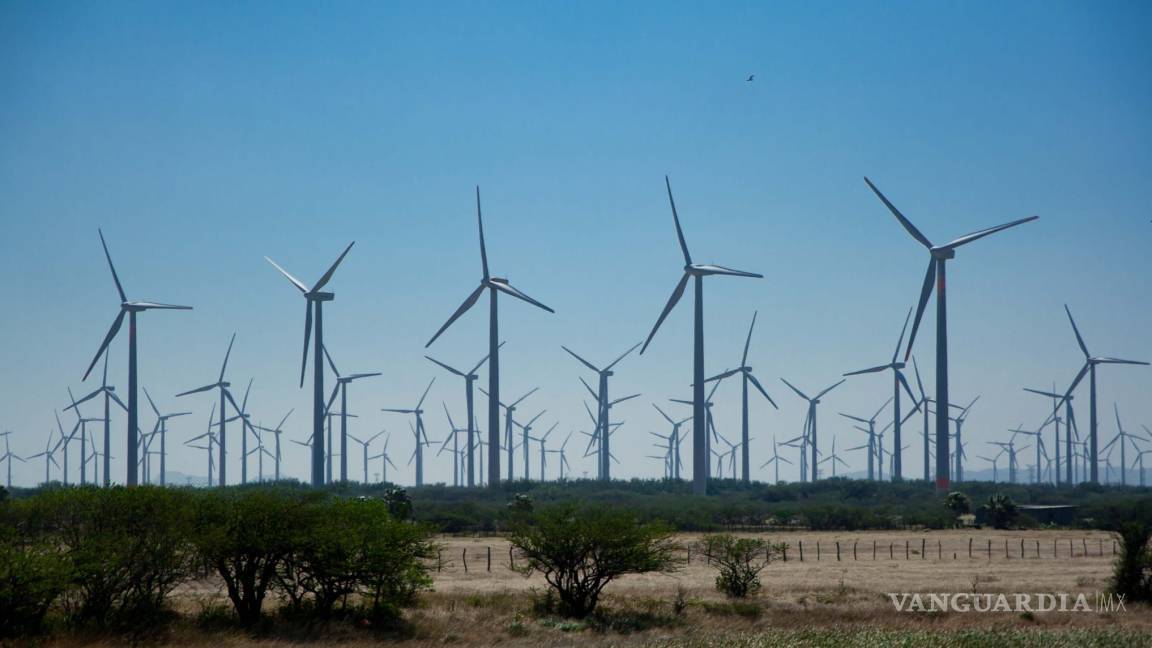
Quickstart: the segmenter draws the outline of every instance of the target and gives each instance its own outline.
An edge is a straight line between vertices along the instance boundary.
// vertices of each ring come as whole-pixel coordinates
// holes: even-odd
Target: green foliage
[[[413,510],[413,506],[412,501],[406,489],[398,487],[394,487],[386,490],[383,495],[382,499],[386,503],[388,511],[392,518],[398,520],[407,520],[412,518]]]
[[[1018,509],[1016,504],[1010,497],[1005,494],[997,492],[992,494],[982,508],[987,515],[990,522],[995,529],[1007,529],[1018,517]]]
[[[1134,601],[1152,602],[1152,550],[1149,546],[1149,541],[1152,537],[1152,526],[1142,520],[1123,523],[1117,532],[1120,542],[1120,552],[1116,560],[1110,588],[1113,592],[1124,595],[1127,600]]]
[[[40,633],[49,608],[66,587],[68,579],[67,567],[59,555],[46,546],[30,546],[4,542],[0,547],[0,638],[11,638]]]
[[[533,511],[533,500],[529,495],[522,493],[517,493],[507,504],[509,511],[516,513],[529,513]]]
[[[953,515],[958,516],[971,513],[971,499],[964,493],[957,491],[952,491],[945,497],[944,504],[945,508],[950,511]]]
[[[518,570],[527,575],[540,571],[559,599],[558,613],[568,617],[585,618],[594,611],[604,587],[613,580],[625,574],[674,571],[679,563],[674,554],[676,547],[667,526],[657,522],[642,522],[633,513],[602,508],[579,509],[570,504],[542,508],[529,517],[514,523],[509,540],[525,557]]]
[[[188,539],[191,528],[189,498],[186,492],[153,487],[97,489],[88,488],[50,490],[31,504],[29,515],[44,541],[58,547],[70,580],[62,601],[72,621],[105,627],[112,624],[136,629],[158,620],[164,610],[168,594],[189,575],[193,562]]]
[[[736,537],[729,534],[705,535],[698,543],[699,552],[706,557],[710,565],[717,570],[716,589],[733,598],[744,598],[759,591],[761,584],[759,574],[770,564],[771,560],[780,558],[788,546],[784,543],[771,543],[759,538]]]

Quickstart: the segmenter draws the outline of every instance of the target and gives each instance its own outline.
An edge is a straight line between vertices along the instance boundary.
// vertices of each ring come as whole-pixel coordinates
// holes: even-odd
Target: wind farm
[[[312,642],[483,645],[1140,645],[1152,627],[1152,582],[1131,575],[1152,567],[1152,306],[1147,251],[1152,235],[1152,88],[1147,84],[1152,11],[1139,3],[963,6],[917,3],[876,11],[844,5],[459,5],[127,4],[12,3],[0,8],[3,146],[0,150],[0,265],[8,290],[0,346],[0,572],[0,643],[239,645]],[[1035,608],[910,614],[903,600],[1027,594],[1090,598],[1095,615]]]

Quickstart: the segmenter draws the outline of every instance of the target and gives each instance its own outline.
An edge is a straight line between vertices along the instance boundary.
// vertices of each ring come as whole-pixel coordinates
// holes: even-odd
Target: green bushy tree
[[[743,598],[755,593],[762,587],[759,576],[772,560],[781,557],[788,546],[784,543],[772,543],[759,538],[736,537],[729,534],[714,534],[703,537],[697,545],[700,552],[718,572],[715,583],[716,589],[730,597]]]

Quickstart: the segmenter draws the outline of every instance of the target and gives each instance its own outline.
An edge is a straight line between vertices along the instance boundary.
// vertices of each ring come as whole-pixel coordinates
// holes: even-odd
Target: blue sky
[[[384,371],[350,391],[356,434],[390,429],[401,481],[411,481],[411,437],[405,421],[378,408],[411,406],[434,375],[429,404],[463,413],[461,385],[423,359],[423,344],[474,286],[480,275],[472,187],[482,186],[492,270],[558,311],[552,316],[511,301],[502,306],[503,390],[512,395],[540,386],[523,408],[563,432],[587,427],[578,376],[590,377],[560,347],[561,343],[601,363],[645,337],[679,276],[681,262],[662,182],[670,174],[694,259],[762,272],[764,280],[717,279],[706,285],[708,370],[735,366],[752,311],[760,313],[750,361],[782,409],[754,403],[754,459],[772,439],[798,435],[805,408],[776,378],[813,390],[889,357],[905,312],[917,295],[927,257],[862,183],[866,174],[934,241],[1036,213],[1040,221],[963,248],[949,268],[952,391],[957,402],[982,394],[965,432],[978,446],[1018,424],[1038,425],[1046,404],[1019,389],[1070,381],[1081,361],[1061,306],[1070,303],[1093,352],[1151,360],[1148,247],[1152,198],[1152,9],[1142,2],[894,3],[440,3],[430,6],[377,3],[6,3],[0,6],[0,266],[9,287],[0,347],[0,427],[12,430],[15,453],[38,452],[68,394],[92,389],[79,379],[117,310],[95,228],[103,227],[129,296],[195,305],[193,313],[145,313],[140,320],[141,381],[167,408],[197,412],[172,424],[173,445],[204,430],[212,400],[171,396],[214,379],[230,334],[238,332],[228,377],[236,384],[255,378],[250,410],[268,425],[295,406],[288,436],[303,439],[309,430],[310,390],[298,388],[302,298],[262,258],[265,254],[312,282],[350,240],[358,242],[331,284],[337,300],[326,311],[326,341],[342,371]],[[647,354],[622,362],[612,388],[645,396],[619,407],[618,475],[658,476],[646,431],[664,428],[650,404],[689,393],[691,322],[687,299],[663,327]],[[855,446],[864,439],[832,412],[868,413],[889,395],[888,379],[853,378],[826,399],[820,436]],[[1151,421],[1152,369],[1104,368],[1100,404],[1119,403],[1129,428]],[[452,364],[469,365],[486,352],[487,318],[479,307],[433,345],[432,354]],[[718,392],[718,427],[731,438],[738,434],[736,383]],[[934,318],[929,313],[916,348],[930,390]],[[127,352],[123,337],[113,345],[112,379],[124,389]],[[202,475],[202,453],[176,452],[170,468]],[[304,477],[306,455],[291,445],[284,471]],[[39,463],[15,466],[14,481],[30,484],[43,473]],[[431,479],[451,479],[445,454],[428,469]],[[429,414],[429,436],[445,438],[443,414]],[[920,473],[917,441],[907,471]],[[859,470],[864,455],[844,455]]]

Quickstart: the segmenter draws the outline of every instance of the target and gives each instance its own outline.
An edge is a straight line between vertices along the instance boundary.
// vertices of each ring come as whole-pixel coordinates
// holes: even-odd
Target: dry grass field
[[[385,640],[415,646],[710,646],[1009,645],[1015,646],[1152,645],[1152,608],[1134,605],[1113,613],[901,613],[894,610],[887,592],[1086,593],[1092,601],[1096,592],[1105,590],[1112,566],[1112,537],[1101,532],[1007,531],[974,530],[913,533],[782,533],[769,538],[789,543],[788,561],[774,562],[763,574],[764,591],[749,602],[733,604],[713,589],[714,570],[695,556],[677,574],[629,576],[608,586],[604,619],[575,623],[533,613],[533,603],[546,588],[541,576],[524,577],[508,568],[508,543],[499,538],[441,537],[442,563],[432,591],[424,595],[420,606],[405,613],[409,628],[402,634],[374,634],[347,627],[253,637],[230,631],[203,630],[191,622],[165,639],[169,643],[220,647],[262,645],[375,645]],[[205,580],[177,593],[181,610],[192,619],[222,595],[215,584]],[[73,636],[58,645],[81,645],[84,639]],[[680,541],[689,546],[696,537],[682,534]],[[841,559],[836,559],[835,542],[840,541]],[[969,538],[973,539],[973,558],[968,557]],[[492,556],[491,572],[487,567],[488,547]],[[467,553],[468,571],[463,570],[463,553]],[[675,601],[686,604],[678,614]],[[798,559],[801,541],[805,560]],[[1019,557],[1023,539],[1025,558]]]

